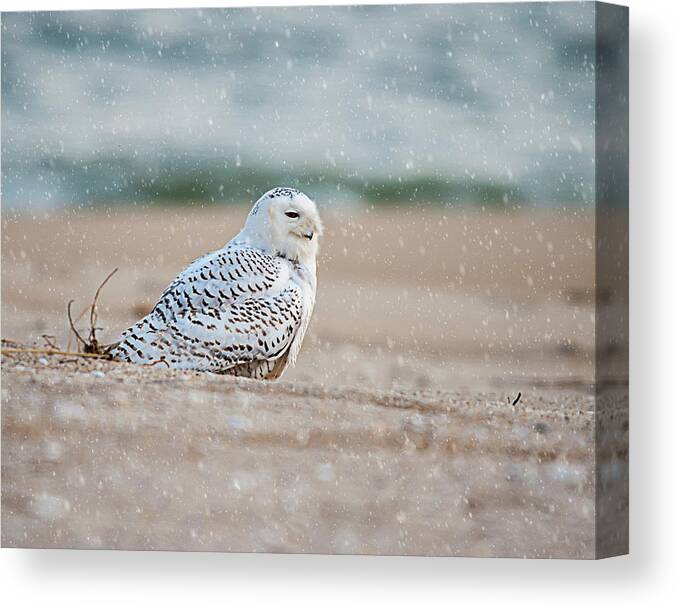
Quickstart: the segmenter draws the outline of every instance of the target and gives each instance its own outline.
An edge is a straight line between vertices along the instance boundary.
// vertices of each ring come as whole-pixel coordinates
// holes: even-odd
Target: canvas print
[[[2,90],[2,543],[3,547],[551,558],[599,558],[628,552],[628,11],[622,7],[591,2],[27,12],[2,13]]]

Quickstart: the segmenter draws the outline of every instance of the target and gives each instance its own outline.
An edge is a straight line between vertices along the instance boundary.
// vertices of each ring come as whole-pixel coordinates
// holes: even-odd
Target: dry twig
[[[76,338],[82,346],[84,354],[90,354],[103,355],[107,346],[99,344],[96,334],[97,330],[101,329],[96,326],[98,316],[97,313],[97,303],[102,289],[111,278],[119,269],[116,268],[110,272],[97,289],[90,307],[90,328],[88,340],[85,340],[76,329],[71,314],[71,307],[74,301],[72,300],[68,302],[67,310],[70,327]]]
[[[41,336],[43,339],[47,347],[51,349],[59,350],[60,349],[58,345],[56,343],[56,337],[53,335],[42,334]]]

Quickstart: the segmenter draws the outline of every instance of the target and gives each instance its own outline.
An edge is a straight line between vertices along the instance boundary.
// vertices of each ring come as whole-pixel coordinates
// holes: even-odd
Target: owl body
[[[172,368],[207,371],[261,379],[276,379],[296,360],[315,305],[317,236],[322,230],[314,203],[294,189],[277,189],[266,194],[254,206],[242,231],[221,249],[199,258],[190,265],[166,288],[149,314],[124,332],[109,353],[114,359],[141,364],[163,363]]]

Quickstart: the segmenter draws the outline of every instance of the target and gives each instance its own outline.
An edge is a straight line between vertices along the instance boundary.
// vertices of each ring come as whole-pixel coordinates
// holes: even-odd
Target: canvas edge
[[[594,542],[596,559],[629,554],[629,261],[629,186],[628,179],[629,157],[629,8],[624,6],[595,2],[595,312],[595,488]]]

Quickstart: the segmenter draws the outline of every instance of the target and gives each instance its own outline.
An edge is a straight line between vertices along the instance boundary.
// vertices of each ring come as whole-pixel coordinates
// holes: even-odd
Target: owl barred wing
[[[291,285],[279,294],[245,298],[220,309],[208,308],[178,311],[171,322],[154,330],[135,331],[117,346],[118,358],[137,363],[165,362],[172,367],[217,372],[227,372],[239,366],[260,363],[265,373],[273,370],[273,366],[262,366],[285,356],[302,323],[303,311],[303,299],[300,289],[296,285]]]
[[[250,296],[264,294],[282,279],[283,267],[280,260],[255,249],[240,246],[234,244],[196,260],[185,270],[166,288],[152,312],[164,323],[173,319],[177,312],[189,309],[222,309],[232,303]]]
[[[262,295],[279,285],[286,279],[285,269],[279,259],[268,255],[263,252],[236,244],[229,244],[223,249],[206,255],[196,260],[177,276],[175,280],[164,290],[155,306],[147,316],[121,334],[120,340],[124,342],[129,339],[136,340],[147,332],[155,332],[172,322],[179,313],[188,310],[215,309],[220,310],[239,300],[256,295]]]
[[[235,246],[228,246],[193,262],[164,292],[155,307],[146,317],[124,332],[113,353],[114,358],[139,363],[152,363],[164,361],[173,367],[218,372],[224,372],[239,366],[273,361],[285,354],[299,329],[303,315],[303,297],[298,286],[288,281],[289,271],[278,259],[256,250]],[[288,286],[280,292],[281,284]]]
[[[302,296],[298,287],[291,286],[283,292],[272,296],[249,298],[231,305],[225,310],[186,311],[178,316],[169,331],[169,339],[173,346],[180,342],[185,346],[188,355],[210,364],[209,369],[230,367],[255,361],[276,360],[288,350],[301,324],[303,311]]]

